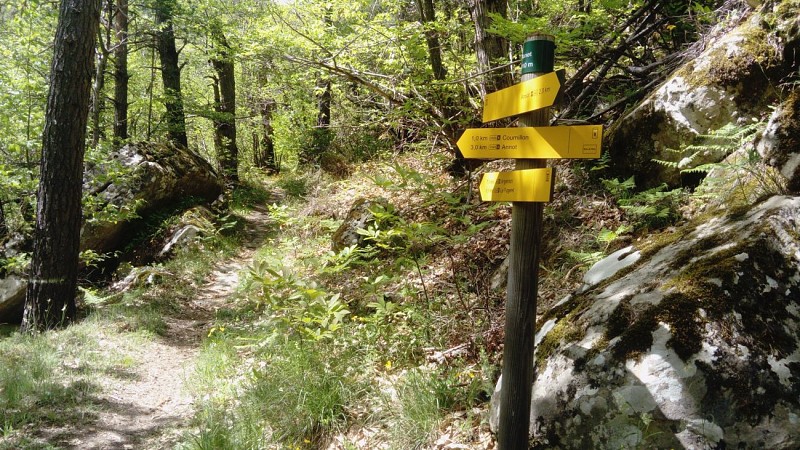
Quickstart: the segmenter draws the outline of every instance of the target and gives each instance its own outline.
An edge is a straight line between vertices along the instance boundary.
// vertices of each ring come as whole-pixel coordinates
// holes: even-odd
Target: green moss
[[[575,315],[576,313],[584,310],[591,304],[593,300],[591,296],[584,294],[577,294],[572,296],[569,300],[557,306],[555,306],[544,313],[541,318],[537,321],[536,326],[539,330],[548,320],[562,318],[569,315]]]
[[[574,342],[582,339],[585,335],[585,330],[583,326],[579,326],[574,314],[571,314],[558,321],[554,327],[542,340],[536,348],[535,364],[536,362],[537,371],[544,367],[545,362],[563,342]]]
[[[641,256],[640,261],[647,260],[662,249],[678,241],[689,233],[686,226],[681,227],[680,232],[673,230],[664,231],[649,237],[646,242],[638,246]]]
[[[612,355],[619,360],[634,359],[638,359],[652,347],[653,341],[652,333],[656,328],[658,324],[656,308],[651,306],[642,313],[626,327],[619,340],[612,347]]]
[[[624,333],[635,319],[635,313],[630,304],[630,300],[626,299],[620,303],[610,316],[607,322],[607,327],[604,336],[608,341]]]
[[[763,76],[766,68],[776,65],[780,58],[769,42],[767,30],[751,23],[746,23],[739,28],[739,34],[744,38],[738,44],[738,49],[732,56],[728,52],[728,48],[721,46],[712,51],[707,57],[711,63],[706,67],[696,71],[694,66],[688,66],[679,72],[691,86],[702,86],[717,85],[725,87],[736,87],[742,85],[751,90],[761,91],[760,87],[766,87],[767,79]],[[746,101],[753,101],[752,96],[747,96]]]

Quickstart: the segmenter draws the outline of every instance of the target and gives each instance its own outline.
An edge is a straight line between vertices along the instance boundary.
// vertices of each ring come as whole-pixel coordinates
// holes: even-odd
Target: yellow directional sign
[[[484,174],[480,186],[481,200],[486,201],[544,202],[549,202],[552,197],[554,172],[552,168],[539,168],[505,172],[491,172]]]
[[[519,83],[515,85],[486,95],[484,103],[482,122],[486,122],[527,112],[553,105],[561,85],[555,72],[551,72],[544,75]]]
[[[458,140],[457,145],[465,158],[476,159],[505,159],[509,158],[532,159],[564,159],[599,158],[601,154],[602,130],[602,125],[581,125],[577,126],[497,128],[489,128],[467,129]]]

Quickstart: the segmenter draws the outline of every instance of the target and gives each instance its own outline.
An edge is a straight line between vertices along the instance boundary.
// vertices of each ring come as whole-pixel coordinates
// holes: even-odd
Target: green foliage
[[[235,187],[231,195],[230,209],[250,209],[254,206],[259,205],[268,205],[273,195],[265,188],[259,184],[253,183],[241,183]]]
[[[28,427],[46,423],[51,426],[69,423],[83,423],[94,415],[93,398],[101,389],[97,379],[97,373],[114,373],[127,369],[132,362],[126,351],[126,346],[134,341],[126,342],[116,341],[117,336],[109,335],[102,336],[106,343],[115,342],[112,346],[100,344],[100,331],[96,322],[91,320],[64,330],[35,335],[17,333],[0,337],[0,448],[22,448],[25,440],[22,434]]]
[[[722,160],[734,151],[740,148],[747,143],[752,143],[757,134],[761,132],[765,126],[764,122],[755,122],[742,126],[730,123],[717,130],[705,135],[698,135],[694,144],[682,146],[680,150],[668,149],[679,156],[679,161],[667,161],[654,159],[655,162],[667,167],[678,169],[682,173],[707,173],[711,170],[720,166],[718,161]],[[698,164],[697,159],[704,161],[714,161]]]
[[[200,431],[182,448],[201,449],[234,448],[269,448],[272,443],[281,443],[287,448],[304,448],[318,439],[321,434],[335,430],[344,424],[346,406],[364,390],[355,370],[360,367],[359,362],[352,359],[354,355],[340,352],[337,348],[322,342],[309,346],[295,342],[263,347],[256,356],[264,363],[255,365],[242,375],[235,390],[231,385],[231,395],[235,392],[235,403],[223,407],[225,402],[234,400],[219,393],[229,391],[219,386],[224,373],[233,374],[235,359],[234,341],[217,334],[198,367],[195,388],[200,392],[217,392],[201,404],[198,419]],[[228,355],[221,360],[218,355]]]
[[[697,173],[706,174],[703,183],[693,192],[693,199],[700,202],[715,201],[732,206],[738,204],[750,204],[765,196],[785,193],[785,185],[782,177],[775,169],[764,164],[754,145],[755,138],[763,132],[765,124],[762,120],[742,126],[731,123],[706,135],[698,136],[698,143],[684,146],[679,150],[671,150],[681,158],[678,162],[655,160],[659,164],[678,170],[682,173]],[[697,163],[698,159],[712,162]]]
[[[296,198],[304,198],[308,193],[309,186],[308,185],[308,179],[303,174],[295,173],[289,173],[287,174],[282,174],[278,179],[276,183],[280,188],[284,190],[289,197]]]
[[[623,181],[616,179],[606,179],[602,180],[604,186],[615,198],[619,205],[634,223],[634,228],[660,228],[673,223],[681,217],[679,208],[686,199],[686,192],[682,189],[667,190],[666,184],[640,192],[635,192],[635,181],[633,176]]]
[[[391,434],[396,448],[421,448],[428,444],[448,411],[471,408],[480,398],[485,397],[487,385],[469,368],[463,370],[454,368],[442,367],[431,370],[417,369],[408,371],[401,377],[397,387],[397,403],[391,402],[392,411]]]
[[[275,333],[304,340],[319,341],[334,338],[341,327],[344,319],[350,312],[342,301],[339,294],[328,294],[313,282],[307,282],[299,278],[287,267],[278,268],[270,267],[265,261],[260,261],[250,268],[250,278],[254,284],[260,288],[261,294],[259,300],[265,308]]]

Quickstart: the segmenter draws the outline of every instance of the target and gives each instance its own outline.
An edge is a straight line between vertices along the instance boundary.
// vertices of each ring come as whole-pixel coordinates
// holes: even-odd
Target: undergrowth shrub
[[[681,188],[669,190],[666,184],[661,185],[644,191],[636,192],[634,176],[622,181],[615,179],[602,179],[603,186],[616,198],[617,203],[630,219],[635,229],[657,229],[674,223],[681,218],[680,207],[687,198],[687,192]]]

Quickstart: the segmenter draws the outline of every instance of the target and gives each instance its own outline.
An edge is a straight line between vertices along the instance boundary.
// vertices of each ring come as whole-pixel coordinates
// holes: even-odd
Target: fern
[[[700,134],[695,139],[695,143],[682,146],[678,149],[667,149],[669,153],[677,154],[678,161],[670,161],[655,159],[653,161],[663,166],[680,170],[681,174],[694,173],[707,173],[717,167],[718,162],[710,162],[696,163],[697,159],[704,160],[721,161],[734,151],[740,148],[747,142],[751,142],[764,126],[764,122],[754,122],[743,126],[730,123],[708,134]]]

